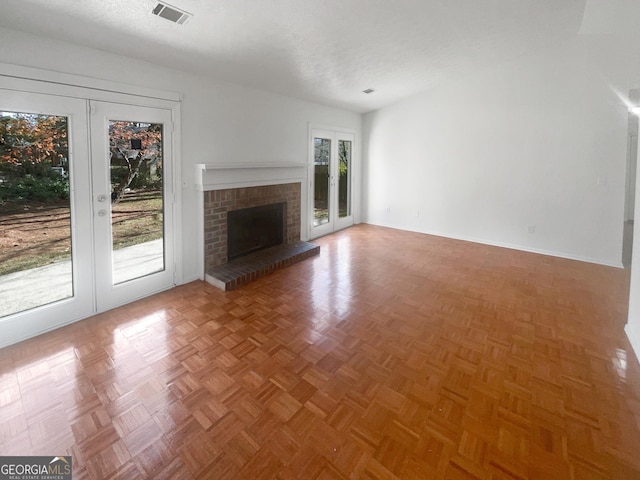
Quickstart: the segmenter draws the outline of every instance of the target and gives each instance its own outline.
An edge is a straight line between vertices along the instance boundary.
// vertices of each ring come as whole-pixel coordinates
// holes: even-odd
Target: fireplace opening
[[[284,235],[284,224],[285,202],[241,209],[227,212],[227,258],[230,260],[241,257],[250,253],[283,243]]]

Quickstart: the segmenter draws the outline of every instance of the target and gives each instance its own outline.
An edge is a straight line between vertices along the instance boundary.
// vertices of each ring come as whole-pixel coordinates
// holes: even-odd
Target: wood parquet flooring
[[[321,254],[229,293],[200,282],[191,283],[24,342],[0,351],[0,455],[73,455],[74,479],[195,478],[226,479],[517,479],[640,479],[640,369],[623,331],[627,313],[628,275],[624,270],[361,224],[319,240]]]

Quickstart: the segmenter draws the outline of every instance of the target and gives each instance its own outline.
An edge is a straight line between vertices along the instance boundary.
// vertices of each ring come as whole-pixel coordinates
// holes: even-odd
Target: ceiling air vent
[[[193,15],[189,13],[169,5],[165,3],[158,3],[152,12],[153,14],[178,24],[183,24]]]

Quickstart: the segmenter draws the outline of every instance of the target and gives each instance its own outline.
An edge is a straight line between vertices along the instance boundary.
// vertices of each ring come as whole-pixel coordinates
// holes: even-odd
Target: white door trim
[[[32,92],[53,93],[54,88],[61,95],[77,96],[97,100],[110,100],[110,96],[114,95],[120,97],[127,95],[138,98],[146,98],[154,100],[163,100],[171,102],[181,102],[181,95],[175,92],[166,91],[137,86],[111,81],[35,68],[4,63],[0,63],[0,77],[4,77],[5,82],[13,81],[14,88],[21,90],[25,88]]]

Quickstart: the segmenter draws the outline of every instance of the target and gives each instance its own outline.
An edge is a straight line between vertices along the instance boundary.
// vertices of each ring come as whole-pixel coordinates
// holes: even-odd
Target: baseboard
[[[493,241],[480,238],[456,235],[446,233],[437,231],[409,228],[395,225],[364,221],[363,223],[378,226],[400,230],[408,231],[458,240],[498,247],[512,249],[525,252],[562,258],[618,268],[624,268],[622,261],[609,261],[591,257],[585,257],[562,252],[533,248],[526,246]]]
[[[185,278],[183,278],[180,282],[176,283],[176,286],[181,285],[185,285],[194,281],[196,281],[200,280],[205,281],[204,276],[203,276],[196,275]]]
[[[640,330],[636,327],[630,324],[627,324],[624,329],[628,339],[630,343],[636,356],[636,359],[640,359]]]

